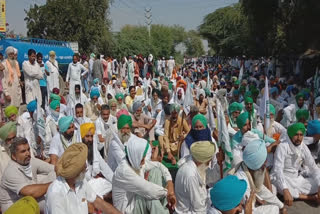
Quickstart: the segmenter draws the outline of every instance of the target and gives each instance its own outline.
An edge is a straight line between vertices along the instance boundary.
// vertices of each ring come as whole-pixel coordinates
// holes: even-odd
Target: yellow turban
[[[212,159],[215,152],[216,151],[215,144],[209,141],[199,141],[194,143],[193,143],[190,148],[191,154],[194,159],[195,160],[202,163],[205,163]]]
[[[80,128],[81,138],[84,138],[86,134],[90,131],[92,131],[93,136],[95,132],[95,127],[94,123],[85,123],[81,125]]]
[[[88,153],[88,149],[86,145],[82,143],[75,143],[68,147],[63,154],[59,160],[56,166],[56,172],[57,176],[60,176],[66,179],[75,178],[84,170],[83,168],[86,162]]]
[[[17,201],[4,212],[4,214],[40,214],[40,210],[39,206],[37,202],[34,198],[30,196],[27,196],[22,198]]]

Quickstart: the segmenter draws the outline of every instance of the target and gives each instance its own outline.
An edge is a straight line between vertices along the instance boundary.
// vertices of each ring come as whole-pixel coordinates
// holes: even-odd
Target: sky
[[[183,26],[187,30],[195,29],[202,23],[204,16],[220,8],[238,2],[238,0],[114,0],[114,1],[110,9],[110,15],[112,22],[112,31],[119,31],[125,24],[138,25],[145,25],[146,18],[145,17],[145,8],[151,8],[152,14],[152,23],[157,24],[172,25],[177,24]],[[45,3],[47,0],[7,0],[7,21],[10,30],[14,30],[15,33],[26,35],[27,31],[24,19],[26,15],[25,10],[30,8],[30,5],[36,4],[40,5]]]

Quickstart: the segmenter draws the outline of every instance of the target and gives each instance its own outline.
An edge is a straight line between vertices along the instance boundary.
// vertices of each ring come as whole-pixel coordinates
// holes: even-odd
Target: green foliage
[[[27,11],[25,20],[27,23],[28,30],[27,35],[33,37],[69,41],[78,41],[79,45],[81,51],[89,52],[94,51],[106,51],[111,45],[111,36],[109,32],[110,22],[108,19],[109,0],[92,0],[88,1],[84,0],[48,0],[46,4],[41,6],[35,5]]]
[[[193,57],[201,56],[205,54],[204,47],[201,38],[197,32],[195,31],[190,31],[187,33],[187,37],[184,43],[185,43],[186,49],[186,55]]]

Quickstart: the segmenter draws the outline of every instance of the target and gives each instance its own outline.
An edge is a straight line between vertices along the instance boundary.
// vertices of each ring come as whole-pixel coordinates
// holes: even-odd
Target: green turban
[[[60,101],[58,100],[53,100],[52,102],[51,100],[50,107],[52,110],[56,110],[57,107],[60,106]]]
[[[304,94],[302,93],[298,93],[295,98],[296,98],[297,103],[299,99],[302,98],[304,99]]]
[[[122,101],[124,99],[124,95],[121,93],[117,93],[115,96],[116,100],[119,100],[117,99],[122,98]]]
[[[8,118],[12,116],[12,115],[16,115],[18,114],[18,110],[17,107],[16,107],[12,105],[11,105],[7,107],[6,107],[4,111],[5,116]]]
[[[198,114],[194,116],[192,120],[192,128],[194,128],[197,121],[200,121],[206,129],[207,125],[207,121],[206,117],[202,114]]]
[[[239,89],[241,93],[243,90],[245,92],[246,91],[246,87],[242,85],[242,87],[241,85]]]
[[[251,91],[247,91],[244,96],[247,97],[252,97],[252,95]]]
[[[254,88],[251,90],[252,96],[258,96],[259,94],[259,90],[255,88]]]
[[[237,122],[237,127],[240,129],[244,128],[243,127],[246,123],[249,118],[249,113],[247,112],[245,112],[241,114],[237,117],[236,124]]]
[[[228,109],[229,113],[230,114],[231,114],[236,111],[240,111],[241,112],[243,108],[242,104],[237,102],[233,102],[229,107]]]
[[[114,103],[118,104],[117,103],[116,99],[111,99],[108,101],[108,105],[111,107],[112,104]]]
[[[305,109],[300,109],[296,111],[296,115],[297,121],[298,121],[303,118],[306,120],[310,119],[309,118],[309,111]]]
[[[276,115],[276,111],[274,106],[271,104],[269,104],[270,113],[274,115],[275,116]]]
[[[117,125],[118,130],[122,129],[127,123],[131,129],[132,127],[132,120],[131,116],[123,114],[119,117]]]
[[[60,101],[61,99],[61,97],[59,95],[52,93],[51,92],[50,97],[51,101],[56,100]]]
[[[245,104],[251,103],[252,105],[253,103],[253,99],[250,97],[246,97],[245,100]]]
[[[204,88],[204,89],[206,96],[210,96],[211,93],[209,89],[208,88]]]
[[[239,79],[238,81],[237,79],[234,83],[235,85],[239,85],[240,83]]]
[[[287,132],[289,137],[291,138],[295,136],[298,132],[299,131],[301,131],[303,135],[304,133],[305,135],[305,127],[303,123],[296,123],[288,127]]]
[[[17,122],[14,122],[10,121],[0,128],[0,138],[4,141],[5,141],[10,133],[15,133],[17,132],[17,128],[16,126]]]
[[[176,104],[171,104],[170,107],[170,113],[174,112],[175,111],[179,113],[180,111],[181,106],[180,105],[175,103]]]
[[[236,89],[233,91],[233,95],[239,95],[239,91],[240,90]]]

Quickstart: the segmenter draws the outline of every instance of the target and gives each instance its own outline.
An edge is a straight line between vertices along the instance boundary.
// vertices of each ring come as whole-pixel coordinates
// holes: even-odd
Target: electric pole
[[[147,25],[148,30],[149,42],[149,52],[150,50],[151,35],[151,31],[152,17],[152,8],[150,7],[146,7],[145,10],[145,16],[146,20],[145,22]]]

